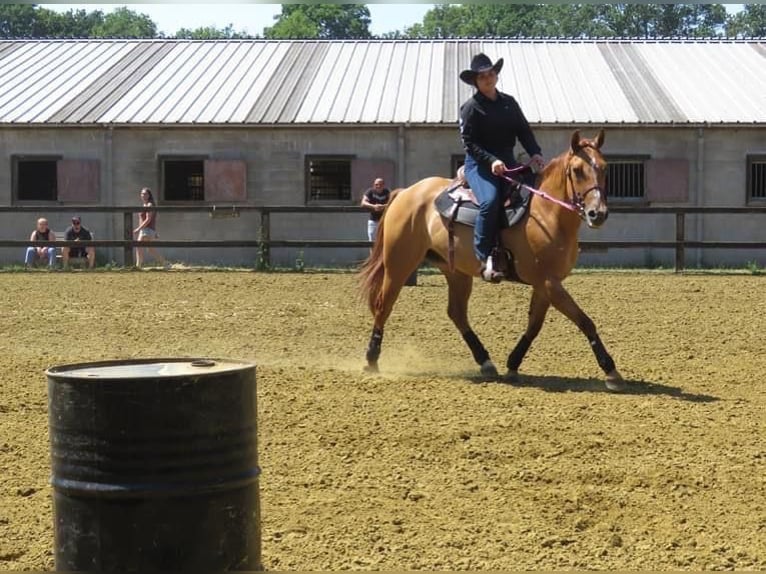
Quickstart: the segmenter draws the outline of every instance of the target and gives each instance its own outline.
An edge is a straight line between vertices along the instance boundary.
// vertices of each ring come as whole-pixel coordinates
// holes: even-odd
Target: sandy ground
[[[521,369],[525,379],[518,385],[480,382],[470,354],[446,316],[446,285],[441,275],[421,276],[417,287],[405,288],[387,328],[379,377],[361,371],[371,323],[366,308],[355,296],[355,277],[349,274],[280,274],[146,271],[117,273],[2,273],[0,366],[0,570],[53,569],[53,540],[45,369],[54,365],[111,359],[203,356],[251,360],[257,364],[263,563],[269,570],[412,569],[642,569],[649,570],[766,569],[766,423],[764,277],[617,273],[576,274],[566,282],[571,292],[593,319],[631,389],[625,394],[606,393],[600,371],[583,336],[564,317],[552,311]],[[500,367],[524,327],[529,291],[521,285],[476,285],[471,305],[473,325]]]

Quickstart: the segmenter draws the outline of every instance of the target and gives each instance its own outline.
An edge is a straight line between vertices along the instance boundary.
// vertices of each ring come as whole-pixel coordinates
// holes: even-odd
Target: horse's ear
[[[595,140],[595,145],[596,149],[600,149],[602,147],[604,140],[604,131],[605,130],[601,129],[598,134]]]
[[[572,135],[571,140],[571,151],[575,152],[579,151],[581,147],[580,138],[580,134],[579,130],[575,130]]]

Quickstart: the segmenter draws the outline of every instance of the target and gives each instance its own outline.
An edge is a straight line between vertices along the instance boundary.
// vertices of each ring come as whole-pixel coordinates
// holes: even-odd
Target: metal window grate
[[[748,194],[750,199],[761,200],[766,199],[766,158],[762,159],[752,159],[749,161],[748,178]]]
[[[313,201],[332,200],[351,200],[351,161],[346,159],[311,159],[309,163],[309,200]]]
[[[645,170],[643,161],[620,159],[608,159],[607,176],[607,194],[609,198],[632,199],[642,199],[645,195]]]

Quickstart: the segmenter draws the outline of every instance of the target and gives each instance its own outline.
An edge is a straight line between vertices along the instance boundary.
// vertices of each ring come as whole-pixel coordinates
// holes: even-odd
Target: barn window
[[[452,155],[450,163],[450,173],[445,177],[455,178],[457,173],[458,169],[464,165],[465,161],[465,154],[461,154],[459,155]]]
[[[352,157],[348,156],[314,156],[306,158],[306,170],[307,202],[340,201],[351,201]]]
[[[606,180],[607,194],[610,199],[625,200],[641,200],[645,198],[646,190],[645,163],[648,157],[626,156],[613,156],[605,158],[608,163]]]
[[[161,160],[162,183],[161,188],[163,192],[162,196],[165,201],[188,202],[204,201],[205,178],[204,173],[204,158],[165,158]]]
[[[748,201],[762,201],[766,200],[766,155],[760,155],[756,156],[749,156],[747,160],[747,179]]]
[[[15,192],[15,198],[19,201],[57,201],[58,195],[57,162],[59,158],[55,157],[41,157],[15,156],[13,160],[13,188]]]

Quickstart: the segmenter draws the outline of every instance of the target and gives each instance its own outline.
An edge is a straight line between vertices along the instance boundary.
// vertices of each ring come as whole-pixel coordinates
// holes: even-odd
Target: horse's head
[[[607,198],[605,188],[605,183],[607,164],[600,150],[604,140],[604,130],[600,131],[594,139],[581,138],[578,129],[572,134],[571,147],[567,155],[566,175],[569,198],[589,227],[594,228],[600,227],[606,220],[608,216]]]

